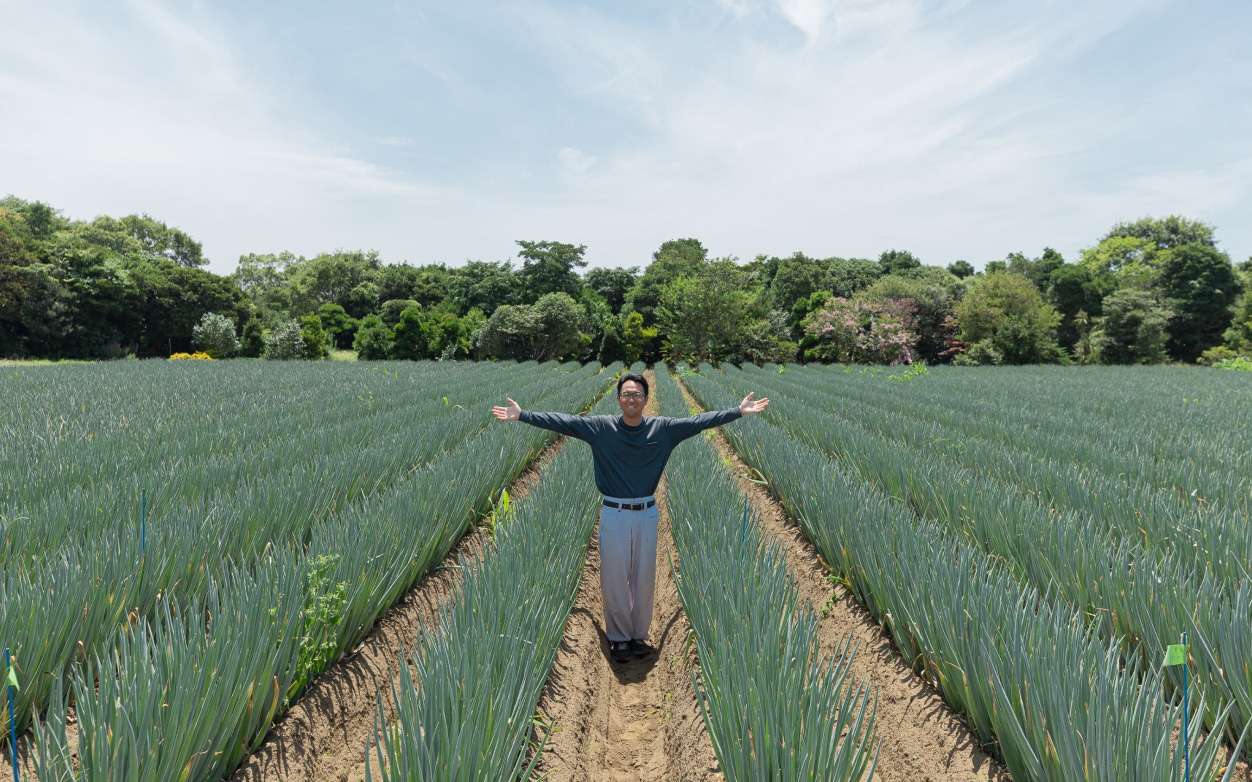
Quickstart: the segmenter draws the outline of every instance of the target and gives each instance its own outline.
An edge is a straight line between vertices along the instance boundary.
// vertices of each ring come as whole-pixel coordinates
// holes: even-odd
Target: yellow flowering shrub
[[[189,353],[181,352],[172,354],[169,358],[171,360],[200,360],[209,361],[213,360],[208,353],[202,351],[198,351],[194,353]]]

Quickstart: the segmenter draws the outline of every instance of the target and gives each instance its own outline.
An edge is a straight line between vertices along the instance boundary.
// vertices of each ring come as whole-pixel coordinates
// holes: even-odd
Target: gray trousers
[[[654,604],[658,511],[656,506],[637,511],[616,509],[602,505],[599,523],[600,574],[606,634],[610,642],[648,639]],[[644,504],[655,499],[650,496],[639,498],[603,498],[621,504]]]

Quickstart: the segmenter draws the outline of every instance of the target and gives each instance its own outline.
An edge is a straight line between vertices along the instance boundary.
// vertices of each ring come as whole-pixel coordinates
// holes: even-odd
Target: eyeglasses
[[[645,398],[645,394],[638,392],[625,392],[618,395],[618,399],[631,400],[641,400]]]

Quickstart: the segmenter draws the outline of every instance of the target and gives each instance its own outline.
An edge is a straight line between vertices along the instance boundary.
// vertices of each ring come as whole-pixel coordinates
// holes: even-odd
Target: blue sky
[[[1220,245],[1238,262],[1252,253],[1252,3],[1136,1],[930,2],[907,0],[699,0],[582,4],[553,2],[359,3],[0,0],[0,192],[50,202],[75,218],[146,212],[201,240],[215,272],[229,272],[241,253],[374,248],[389,262],[446,263],[513,258],[516,238],[584,243],[592,265],[645,265],[661,241],[692,235],[718,256],[788,255],[876,257],[885,248],[907,249],[933,265],[964,258],[979,266],[1015,250],[1035,255],[1050,245],[1072,260],[1118,221],[1177,213],[1215,224]]]

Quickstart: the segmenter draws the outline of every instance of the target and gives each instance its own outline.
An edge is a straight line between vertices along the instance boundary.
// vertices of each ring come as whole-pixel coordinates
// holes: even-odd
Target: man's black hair
[[[626,373],[620,377],[617,386],[618,395],[620,395],[623,384],[628,381],[634,381],[638,383],[643,387],[645,397],[649,396],[649,386],[647,381],[641,374],[635,373]]]

